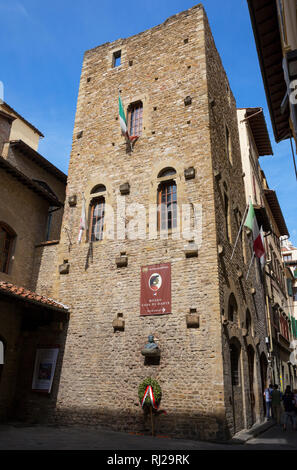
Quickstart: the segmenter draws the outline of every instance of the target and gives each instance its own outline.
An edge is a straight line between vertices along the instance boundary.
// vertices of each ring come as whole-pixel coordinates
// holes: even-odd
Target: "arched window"
[[[162,178],[174,175],[176,175],[176,171],[175,169],[171,167],[167,167],[167,168],[161,170],[158,175],[158,178]]]
[[[158,230],[168,230],[173,229],[177,227],[177,189],[176,182],[172,179],[166,179],[161,181],[158,188],[157,200],[158,208]],[[166,168],[159,173],[158,177],[163,179],[164,178],[169,178],[175,175],[176,171],[172,168]]]
[[[246,328],[248,332],[249,335],[253,335],[253,330],[252,319],[250,311],[247,308],[246,315]]]
[[[237,342],[233,341],[230,345],[230,354],[231,372],[231,376],[232,386],[236,386],[240,385],[240,346]]]
[[[106,187],[102,184],[97,184],[99,185],[94,186],[91,191],[90,194],[94,194],[101,193],[106,191]]]
[[[234,294],[232,293],[229,298],[228,309],[228,319],[233,322],[237,322],[238,320],[238,308],[236,300]]]
[[[104,224],[105,206],[105,198],[103,196],[92,199],[90,206],[90,222],[89,235],[90,241],[99,241],[103,239]]]
[[[229,160],[232,166],[233,162],[232,147],[230,132],[228,127],[226,124],[225,129],[226,147],[226,153]]]
[[[225,192],[224,195],[224,210],[225,222],[226,234],[227,240],[231,243],[232,243],[232,239],[231,220],[231,211],[230,202],[227,194]]]
[[[6,224],[0,221],[0,272],[9,273],[9,266],[13,244],[14,240],[16,236],[15,232]]]

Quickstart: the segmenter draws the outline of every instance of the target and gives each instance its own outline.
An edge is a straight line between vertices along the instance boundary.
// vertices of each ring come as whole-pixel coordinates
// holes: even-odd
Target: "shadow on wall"
[[[162,435],[177,438],[187,438],[195,440],[202,440],[216,442],[222,442],[230,439],[231,435],[227,427],[227,422],[220,416],[214,414],[210,415],[198,413],[183,413],[175,411],[162,412],[152,415],[144,412],[139,404],[137,411],[126,410],[124,409],[118,411],[109,409],[87,408],[72,407],[66,408],[59,408],[50,414],[48,424],[61,425],[75,425],[95,427],[99,426],[106,429],[122,432],[133,432],[145,435]],[[40,423],[40,419],[37,415],[34,424]]]
[[[30,323],[30,330],[27,323],[23,332],[23,337],[22,346],[19,363],[19,371],[16,383],[16,389],[15,398],[7,419],[17,421],[28,423],[50,423],[55,413],[62,369],[65,345],[68,327],[68,320],[66,324],[64,317],[64,325],[62,331],[57,330],[57,325],[61,324],[61,318],[56,317],[54,323],[55,327],[48,324],[40,326],[40,323],[36,329]],[[50,393],[32,390],[32,384],[34,372],[36,351],[41,348],[57,348],[59,349],[51,391]]]

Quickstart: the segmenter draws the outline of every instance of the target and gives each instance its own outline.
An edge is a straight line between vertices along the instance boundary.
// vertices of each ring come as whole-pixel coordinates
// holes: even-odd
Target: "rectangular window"
[[[292,254],[288,254],[290,255],[284,255],[283,257],[284,261],[288,261],[292,260]]]
[[[160,230],[173,229],[177,227],[177,194],[176,185],[174,181],[169,181],[160,185],[158,192],[158,229]]]
[[[105,208],[105,200],[104,197],[93,200],[91,205],[90,224],[90,241],[99,241],[103,239],[104,222]]]
[[[114,52],[113,55],[113,67],[116,68],[114,67],[119,67],[121,64],[121,50]]]
[[[225,131],[226,145],[226,150],[227,156],[231,165],[233,164],[232,148],[230,132],[229,133],[229,129],[226,125],[225,127]]]
[[[142,134],[143,112],[143,105],[141,101],[140,101],[130,104],[130,105],[128,109],[128,123],[129,135],[132,136],[141,136]]]

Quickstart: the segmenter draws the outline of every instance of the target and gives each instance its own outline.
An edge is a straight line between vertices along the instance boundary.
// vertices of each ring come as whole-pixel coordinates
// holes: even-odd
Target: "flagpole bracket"
[[[59,265],[59,274],[62,275],[69,274],[70,266],[71,265],[67,262],[62,263],[64,264]]]

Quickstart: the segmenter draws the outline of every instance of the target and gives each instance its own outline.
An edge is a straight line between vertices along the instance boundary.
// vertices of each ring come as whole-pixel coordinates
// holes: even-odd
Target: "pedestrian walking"
[[[271,415],[272,411],[271,406],[272,394],[273,388],[271,383],[264,391],[265,402],[266,406],[266,417],[268,420],[273,416]]]
[[[280,425],[281,413],[281,401],[282,397],[281,393],[278,389],[278,385],[276,384],[275,384],[271,395],[272,413],[272,415],[278,425]]]
[[[283,396],[284,413],[283,430],[286,431],[288,424],[289,421],[291,421],[294,430],[296,430],[297,415],[296,414],[295,399],[294,395],[291,390],[291,386],[290,388],[289,384],[286,388],[285,394]]]

